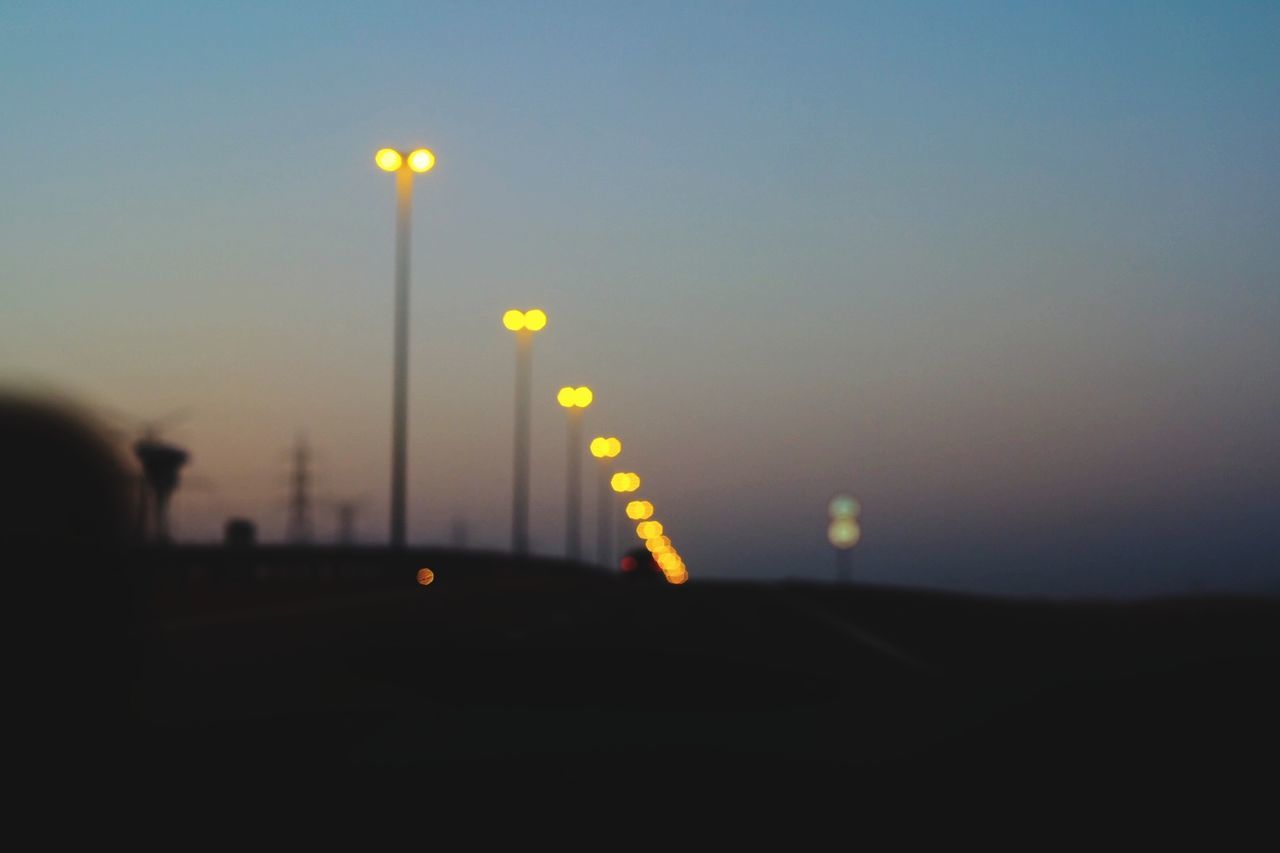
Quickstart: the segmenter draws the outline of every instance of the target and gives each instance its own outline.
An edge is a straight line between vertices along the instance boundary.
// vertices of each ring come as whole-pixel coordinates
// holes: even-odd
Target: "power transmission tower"
[[[290,479],[291,485],[291,494],[289,502],[289,516],[287,528],[287,539],[294,544],[309,544],[313,538],[313,530],[310,513],[311,508],[310,487],[310,469],[311,453],[304,436],[300,434],[292,454],[293,468]]]

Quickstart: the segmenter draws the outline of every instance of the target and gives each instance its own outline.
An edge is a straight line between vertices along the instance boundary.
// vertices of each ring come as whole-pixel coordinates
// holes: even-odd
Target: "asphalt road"
[[[170,771],[322,772],[355,769],[384,774],[428,768],[479,771],[579,767],[588,770],[865,768],[885,777],[971,780],[979,773],[1062,778],[1117,771],[1143,777],[1220,772],[1273,762],[1279,754],[1274,727],[1277,705],[1270,695],[1280,643],[1275,602],[1207,602],[1137,605],[1047,605],[822,585],[691,583],[683,587],[637,587],[600,574],[469,580],[444,573],[430,587],[398,586],[158,616],[143,638],[143,664],[137,672],[138,750]]]

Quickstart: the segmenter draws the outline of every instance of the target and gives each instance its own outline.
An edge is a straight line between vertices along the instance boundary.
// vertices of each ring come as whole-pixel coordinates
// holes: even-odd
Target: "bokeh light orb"
[[[859,525],[853,519],[843,518],[831,522],[828,528],[828,536],[830,544],[834,547],[840,549],[850,549],[860,540],[861,533]]]
[[[569,408],[575,406],[575,389],[567,386],[560,389],[557,394],[557,401],[562,407]]]
[[[853,497],[845,494],[841,494],[832,498],[829,504],[829,514],[831,518],[835,519],[856,517],[860,511],[860,505]]]
[[[620,454],[622,447],[622,445],[619,439],[615,437],[610,437],[606,439],[607,445],[606,457],[613,458]]]
[[[424,173],[432,169],[436,162],[435,154],[427,149],[424,148],[415,150],[408,155],[407,161],[411,170],[418,173]]]
[[[603,437],[597,437],[592,439],[589,445],[589,450],[592,455],[597,458],[605,458],[607,449],[607,440]]]
[[[428,568],[420,568],[417,573],[417,583],[422,586],[430,585],[434,580],[435,576],[434,572]]]
[[[526,327],[527,323],[527,318],[524,312],[514,309],[506,311],[503,315],[502,322],[505,328],[511,331],[518,331]]]
[[[524,326],[531,331],[538,331],[544,328],[547,322],[547,315],[543,310],[534,308],[524,313]]]
[[[375,156],[375,161],[379,168],[390,173],[396,171],[401,167],[403,160],[402,156],[398,151],[389,148],[379,149]]]
[[[584,386],[574,389],[573,394],[573,404],[580,408],[586,408],[593,402],[593,393],[590,388]]]

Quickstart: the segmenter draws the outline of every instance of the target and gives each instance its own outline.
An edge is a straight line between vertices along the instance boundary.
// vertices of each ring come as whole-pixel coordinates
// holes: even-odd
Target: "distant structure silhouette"
[[[256,544],[256,525],[250,520],[242,518],[230,518],[226,523],[224,529],[224,544],[230,548],[240,548],[251,547]]]
[[[163,441],[150,429],[134,444],[133,451],[142,467],[144,483],[139,510],[139,528],[144,539],[156,543],[167,543],[171,541],[168,513],[169,502],[179,483],[179,472],[191,458],[186,450]]]
[[[48,775],[64,783],[70,767],[78,779],[100,767],[114,770],[124,758],[112,752],[123,748],[120,725],[128,713],[128,679],[135,660],[131,579],[124,568],[133,527],[130,475],[124,458],[91,420],[62,403],[0,392],[0,470],[4,470],[5,488],[0,490],[0,537],[5,543],[7,593],[15,604],[7,620],[14,651],[6,664],[6,723],[14,734],[6,752],[6,772],[25,783]]]
[[[356,522],[360,503],[355,500],[341,500],[334,503],[337,514],[337,542],[341,545],[354,545],[357,539],[356,530]]]
[[[310,479],[310,466],[311,454],[304,435],[299,434],[292,455],[293,469],[290,477],[291,489],[289,504],[289,516],[287,526],[287,539],[294,544],[309,544],[314,538],[311,516]]]

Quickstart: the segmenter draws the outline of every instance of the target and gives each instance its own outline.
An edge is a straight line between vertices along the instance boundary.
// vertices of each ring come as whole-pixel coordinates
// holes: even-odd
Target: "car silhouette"
[[[660,567],[649,551],[644,547],[636,547],[626,552],[620,560],[619,567],[623,578],[629,582],[640,583],[665,583],[666,579]]]

